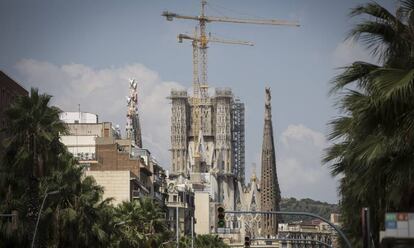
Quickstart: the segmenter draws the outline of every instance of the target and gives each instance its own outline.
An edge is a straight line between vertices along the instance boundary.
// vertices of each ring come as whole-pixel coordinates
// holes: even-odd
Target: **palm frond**
[[[370,2],[370,3],[359,5],[351,10],[350,15],[352,17],[358,16],[364,14],[377,18],[377,21],[384,22],[392,24],[396,26],[403,25],[397,17],[392,14],[386,9],[377,3],[375,2]]]
[[[337,92],[345,87],[350,84],[357,82],[359,82],[361,88],[365,83],[369,75],[374,71],[380,67],[370,63],[358,61],[347,67],[339,68],[343,70],[342,73],[335,77],[331,81],[332,86],[330,90],[331,95]]]

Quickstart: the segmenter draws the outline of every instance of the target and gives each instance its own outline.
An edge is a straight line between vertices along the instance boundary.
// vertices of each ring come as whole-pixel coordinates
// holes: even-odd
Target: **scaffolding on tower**
[[[140,148],[142,148],[142,141],[141,128],[139,119],[138,106],[138,92],[137,88],[138,84],[135,79],[130,79],[129,82],[129,95],[127,98],[127,115],[126,134],[128,140],[129,138],[132,142],[132,144]]]

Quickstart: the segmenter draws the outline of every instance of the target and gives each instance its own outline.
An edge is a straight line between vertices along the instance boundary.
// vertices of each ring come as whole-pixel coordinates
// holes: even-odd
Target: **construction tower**
[[[142,148],[142,141],[141,130],[138,111],[138,94],[137,85],[138,85],[135,79],[130,79],[129,82],[129,95],[127,98],[127,108],[128,106],[127,115],[126,133],[127,139],[131,139],[133,144],[139,147],[140,148]]]

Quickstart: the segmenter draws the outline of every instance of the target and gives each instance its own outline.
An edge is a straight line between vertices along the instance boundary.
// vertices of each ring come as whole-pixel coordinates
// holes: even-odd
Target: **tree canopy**
[[[341,207],[344,226],[358,248],[361,244],[361,229],[359,213],[363,207],[369,207],[372,214],[371,218],[373,226],[372,234],[374,242],[378,245],[379,239],[379,231],[383,228],[385,211],[407,211],[414,210],[414,172],[411,168],[414,160],[414,131],[414,104],[412,100],[414,95],[414,21],[414,0],[401,0],[394,14],[375,2],[360,5],[351,10],[350,17],[360,16],[368,17],[360,20],[349,33],[349,38],[362,43],[379,63],[374,64],[363,61],[357,61],[342,68],[342,72],[332,80],[331,93],[338,96],[337,105],[342,115],[329,122],[332,129],[329,138],[334,144],[328,149],[324,161],[330,166],[332,175],[341,177],[339,190],[341,197]]]
[[[84,168],[80,166],[59,139],[59,135],[67,132],[66,126],[59,118],[60,109],[49,105],[51,96],[39,93],[37,89],[32,89],[30,96],[19,97],[6,112],[8,123],[7,128],[1,131],[8,133],[8,137],[5,142],[5,153],[0,164],[0,200],[0,213],[17,213],[17,223],[13,223],[10,217],[0,218],[0,247],[29,247],[32,241],[37,218],[40,213],[40,220],[35,241],[35,247],[159,247],[162,243],[170,241],[170,231],[167,229],[164,210],[150,199],[142,198],[137,201],[125,202],[118,206],[111,205],[111,199],[102,199],[103,193],[103,188],[97,185],[94,179],[83,175]],[[39,209],[43,199],[45,203],[41,212]],[[48,195],[49,191],[56,193]]]

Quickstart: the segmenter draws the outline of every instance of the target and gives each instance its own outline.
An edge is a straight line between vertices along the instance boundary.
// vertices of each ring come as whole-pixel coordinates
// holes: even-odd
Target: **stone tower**
[[[186,178],[190,180],[193,190],[198,191],[209,192],[211,202],[222,203],[228,210],[234,210],[236,201],[237,187],[236,181],[244,181],[244,105],[240,100],[236,100],[230,88],[216,88],[213,96],[206,93],[200,95],[198,90],[191,95],[185,90],[172,90],[170,97],[172,105],[171,126],[171,170],[170,177],[175,178]],[[196,89],[201,87],[194,84]],[[205,91],[207,86],[203,86]]]
[[[276,160],[273,133],[271,109],[271,97],[270,88],[266,88],[265,91],[265,111],[263,139],[261,165],[261,179],[260,183],[261,193],[260,201],[261,211],[278,211],[281,198],[276,169]],[[262,219],[261,232],[262,236],[271,237],[276,235],[278,230],[277,215],[263,215]]]

